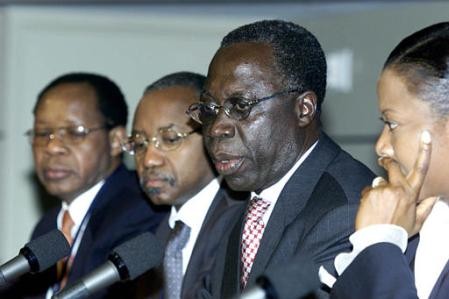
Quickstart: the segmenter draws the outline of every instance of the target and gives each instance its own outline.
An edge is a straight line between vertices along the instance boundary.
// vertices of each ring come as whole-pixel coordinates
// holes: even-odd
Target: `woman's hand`
[[[406,176],[402,173],[398,163],[389,158],[383,157],[379,159],[379,164],[387,170],[389,182],[380,177],[374,179],[371,187],[365,188],[362,192],[362,196],[360,206],[356,218],[356,230],[375,224],[393,224],[403,227],[407,232],[409,237],[419,232],[425,220],[430,213],[434,204],[439,197],[432,197],[419,201],[419,195],[430,164],[431,150],[431,137],[429,131],[424,131],[421,135],[418,157],[410,173]]]

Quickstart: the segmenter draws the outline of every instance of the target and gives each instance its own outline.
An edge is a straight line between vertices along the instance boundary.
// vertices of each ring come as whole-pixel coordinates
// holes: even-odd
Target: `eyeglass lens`
[[[78,144],[83,141],[86,136],[90,133],[97,130],[103,129],[105,127],[98,127],[89,129],[83,126],[72,126],[70,127],[53,128],[39,129],[34,129],[27,132],[31,143],[35,146],[46,146],[50,140],[57,138],[62,142],[67,145],[71,145]]]
[[[173,129],[169,128],[159,130],[158,134],[151,138],[147,138],[144,134],[137,133],[133,135],[129,138],[127,146],[124,147],[125,150],[131,154],[139,155],[145,152],[150,143],[155,147],[161,150],[165,151],[169,151],[177,149],[181,144],[184,138],[191,134],[193,132],[185,133],[181,133]]]

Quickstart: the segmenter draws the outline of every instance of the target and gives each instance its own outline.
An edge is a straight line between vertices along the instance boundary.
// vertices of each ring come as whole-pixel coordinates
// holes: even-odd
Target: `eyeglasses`
[[[172,151],[178,149],[182,143],[185,138],[194,133],[198,130],[193,130],[189,132],[179,132],[170,126],[165,128],[160,128],[155,136],[147,138],[145,134],[139,132],[133,133],[133,135],[128,137],[126,141],[122,143],[122,149],[131,155],[136,155],[136,156],[144,154],[146,152],[149,145],[153,144],[154,147],[163,151]]]
[[[31,144],[38,147],[47,146],[49,142],[57,137],[61,140],[63,144],[68,145],[75,145],[81,143],[85,139],[87,135],[93,132],[107,128],[107,126],[102,126],[98,127],[88,128],[82,125],[78,125],[76,126],[72,126],[55,128],[35,129],[31,129],[24,133],[28,137]]]
[[[190,105],[186,112],[192,119],[201,124],[207,124],[213,122],[219,113],[220,109],[223,109],[225,113],[229,118],[240,121],[246,119],[250,114],[252,107],[264,101],[274,98],[283,94],[291,93],[301,91],[298,89],[292,89],[274,93],[272,95],[257,99],[252,100],[236,96],[228,98],[224,102],[222,106],[211,102],[212,97],[205,92],[201,93],[200,102]]]

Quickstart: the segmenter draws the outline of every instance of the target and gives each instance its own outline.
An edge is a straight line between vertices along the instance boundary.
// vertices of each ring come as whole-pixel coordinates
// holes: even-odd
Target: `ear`
[[[317,103],[318,99],[315,93],[311,91],[308,91],[296,97],[295,110],[297,116],[299,127],[304,127],[312,123],[316,116],[317,112]]]
[[[114,157],[119,155],[123,152],[122,151],[121,145],[123,141],[125,141],[127,137],[126,132],[126,128],[122,126],[119,126],[115,127],[109,131],[109,140],[111,149],[110,154]]]

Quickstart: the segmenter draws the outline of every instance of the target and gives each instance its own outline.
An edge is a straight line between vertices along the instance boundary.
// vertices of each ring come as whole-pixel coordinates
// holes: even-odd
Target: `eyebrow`
[[[243,92],[237,91],[228,96],[224,99],[225,101],[231,98],[240,98],[244,100],[251,101],[251,98],[248,96],[243,94]],[[203,90],[200,94],[200,98],[203,96],[207,96],[205,97],[209,98],[215,102],[217,102],[217,99],[207,91],[205,90]]]
[[[387,113],[391,112],[389,113],[397,112],[397,111],[396,109],[388,108],[387,109],[381,110],[382,115],[383,114]]]
[[[209,98],[213,100],[216,100],[208,91],[204,90],[202,90],[200,94],[200,98],[199,96],[200,100],[202,96],[203,97],[204,96]]]
[[[159,127],[158,126],[157,131],[164,129],[169,129],[175,127],[176,127],[176,125],[172,123],[168,124],[170,125]],[[131,133],[134,134],[145,134],[146,136],[146,132],[145,131],[141,129],[137,130],[138,129],[133,129]]]

